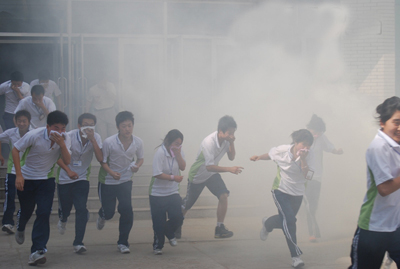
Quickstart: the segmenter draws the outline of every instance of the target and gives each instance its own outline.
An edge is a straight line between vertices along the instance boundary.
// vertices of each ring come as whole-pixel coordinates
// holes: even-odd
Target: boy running
[[[14,223],[13,216],[15,209],[15,195],[16,191],[15,186],[15,169],[12,157],[10,151],[10,155],[8,159],[7,170],[5,185],[5,192],[4,213],[2,221],[2,231],[3,231],[9,234],[14,234]],[[29,128],[31,116],[29,112],[25,110],[20,110],[15,115],[15,120],[17,127],[9,129],[4,132],[0,134],[0,142],[4,143],[9,143],[11,150],[15,143],[29,131]],[[3,166],[5,160],[1,153],[1,143],[0,144],[0,161]],[[19,155],[22,157],[22,154]]]
[[[99,175],[99,185],[98,192],[102,207],[100,208],[97,223],[97,229],[102,230],[105,224],[105,220],[111,219],[115,215],[116,201],[118,198],[118,211],[120,214],[118,248],[121,253],[130,253],[128,240],[130,231],[133,224],[132,195],[132,181],[133,173],[137,173],[143,162],[143,143],[141,139],[133,135],[134,118],[132,113],[128,111],[124,111],[117,114],[116,119],[116,123],[118,130],[118,134],[113,135],[104,140],[102,149],[103,153],[103,159]]]
[[[32,245],[28,263],[30,265],[42,264],[46,262],[46,258],[44,254],[47,252],[46,245],[49,239],[50,229],[49,221],[53,200],[55,188],[55,180],[53,170],[56,162],[60,157],[67,166],[70,162],[70,153],[68,149],[70,145],[69,139],[65,134],[66,125],[68,124],[68,119],[67,115],[60,111],[52,111],[47,118],[47,126],[36,129],[29,132],[23,137],[15,143],[12,152],[16,174],[16,185],[20,206],[17,217],[17,229],[15,237],[18,244],[22,244],[25,239],[25,227],[33,212],[36,205],[36,218],[33,226],[32,235]],[[24,152],[24,163],[21,168],[19,152]]]
[[[59,217],[58,228],[60,235],[65,233],[67,220],[73,205],[76,209],[75,218],[75,239],[73,243],[75,253],[81,253],[87,251],[83,243],[83,239],[88,219],[87,201],[90,186],[89,182],[89,178],[91,170],[91,163],[94,153],[98,162],[102,162],[103,156],[101,149],[102,145],[100,134],[94,132],[94,127],[96,123],[96,116],[89,113],[84,113],[78,117],[78,128],[67,133],[71,143],[71,162],[68,166],[60,158],[57,163],[59,167],[57,175],[57,185],[59,204]]]
[[[229,172],[237,175],[242,172],[243,167],[236,166],[230,167],[222,167],[217,164],[227,152],[229,160],[233,161],[235,157],[235,148],[234,144],[235,138],[234,134],[237,128],[235,120],[230,116],[224,116],[219,121],[217,130],[205,138],[202,142],[195,162],[192,166],[189,172],[189,177],[188,181],[187,194],[183,202],[183,214],[185,214],[194,204],[200,195],[205,186],[219,199],[217,210],[217,225],[215,229],[215,238],[228,238],[233,236],[233,232],[229,231],[224,225],[224,220],[227,212],[229,191],[226,186],[219,173],[225,172]]]

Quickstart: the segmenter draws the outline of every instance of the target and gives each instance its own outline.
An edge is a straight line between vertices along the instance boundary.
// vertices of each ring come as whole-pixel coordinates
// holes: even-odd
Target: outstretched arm
[[[250,158],[251,161],[266,160],[271,160],[271,159],[268,153],[266,153],[262,155],[255,155]]]

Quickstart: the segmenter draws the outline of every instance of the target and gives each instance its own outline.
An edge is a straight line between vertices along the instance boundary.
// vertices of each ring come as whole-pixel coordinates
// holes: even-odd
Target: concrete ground
[[[120,254],[117,249],[118,221],[108,221],[102,231],[96,230],[95,223],[89,221],[84,242],[88,250],[85,254],[79,254],[73,253],[72,244],[74,233],[74,223],[67,223],[67,232],[63,235],[58,234],[56,223],[51,223],[51,235],[48,244],[47,263],[37,267],[57,268],[177,268],[291,268],[291,260],[283,234],[280,230],[273,231],[265,242],[259,240],[259,231],[261,227],[261,219],[253,217],[254,218],[230,218],[226,222],[229,229],[235,232],[234,238],[226,239],[213,239],[215,223],[215,218],[189,219],[185,220],[182,238],[179,242],[177,247],[171,247],[167,242],[160,257],[152,254],[152,225],[150,220],[143,220],[135,221],[130,236],[130,254]],[[299,245],[304,253],[302,257],[305,263],[305,268],[347,268],[350,262],[349,255],[351,240],[351,236],[343,237],[333,235],[328,238],[323,238],[317,243],[310,243],[306,234],[298,235]],[[31,244],[30,236],[32,225],[28,225],[26,232],[26,242],[22,245],[18,245],[15,241],[14,236],[0,233],[0,268],[29,268],[27,263]]]

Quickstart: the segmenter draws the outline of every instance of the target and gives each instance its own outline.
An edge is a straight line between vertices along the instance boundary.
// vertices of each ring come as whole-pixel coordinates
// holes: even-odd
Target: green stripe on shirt
[[[371,185],[367,192],[367,201],[362,205],[358,222],[358,226],[362,229],[367,230],[369,230],[369,226],[370,220],[374,205],[375,200],[378,193],[378,189],[377,189],[375,181],[374,176],[370,168],[368,166],[368,170],[370,174],[371,180]]]
[[[277,174],[275,178],[273,183],[272,190],[280,189],[279,188],[281,180],[281,176],[280,172],[281,170],[279,166],[277,166]]]
[[[189,173],[189,182],[193,182],[193,180],[201,166],[204,164],[205,164],[205,159],[203,153],[204,152],[201,152],[195,162],[191,167]]]

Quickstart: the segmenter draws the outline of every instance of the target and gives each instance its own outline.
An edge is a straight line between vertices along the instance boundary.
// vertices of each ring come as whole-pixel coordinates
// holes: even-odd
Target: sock
[[[222,223],[223,225],[223,222],[222,222],[217,222],[217,226],[220,227]]]

